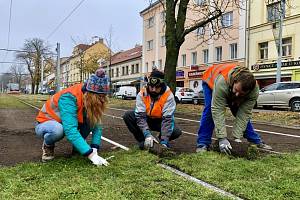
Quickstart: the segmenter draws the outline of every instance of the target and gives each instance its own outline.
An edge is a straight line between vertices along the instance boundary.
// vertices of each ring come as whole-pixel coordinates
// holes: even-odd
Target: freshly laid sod
[[[114,155],[115,157],[111,159],[109,167],[97,167],[92,165],[88,159],[78,156],[66,159],[57,159],[48,163],[37,163],[21,164],[15,167],[5,168],[0,168],[0,199],[98,199],[229,199],[194,183],[186,180],[163,169],[157,165],[157,157],[144,151],[134,150],[127,152],[121,151],[108,154],[103,157]]]
[[[300,153],[281,156],[269,156],[256,160],[251,161],[239,158],[233,158],[213,152],[207,152],[202,154],[184,154],[175,159],[165,160],[167,164],[175,166],[179,168],[183,171],[195,177],[215,185],[227,191],[246,199],[251,199],[264,200],[268,199],[272,200],[277,199],[288,199],[292,200],[300,199]]]

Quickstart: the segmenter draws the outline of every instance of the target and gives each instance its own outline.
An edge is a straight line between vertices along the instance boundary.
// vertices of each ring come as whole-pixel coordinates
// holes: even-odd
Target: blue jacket
[[[102,129],[101,125],[97,125],[97,126],[91,129],[92,133],[92,137],[91,146],[89,145],[88,144],[84,138],[88,136],[89,132],[84,132],[80,133],[78,129],[79,127],[78,121],[77,118],[77,112],[76,97],[69,93],[68,93],[61,95],[61,96],[58,102],[58,107],[60,112],[64,133],[68,141],[83,155],[88,156],[91,152],[92,154],[92,148],[96,148],[99,149],[102,133]],[[86,119],[86,115],[84,112],[84,123],[88,123]]]

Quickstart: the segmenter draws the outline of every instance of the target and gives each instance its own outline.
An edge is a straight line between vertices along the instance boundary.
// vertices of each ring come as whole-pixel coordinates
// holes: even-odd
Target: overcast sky
[[[47,41],[54,49],[57,42],[61,43],[61,56],[70,56],[73,48],[75,44],[90,42],[93,36],[98,36],[108,38],[110,26],[112,29],[113,51],[130,49],[136,44],[142,44],[142,19],[138,13],[149,5],[149,0],[85,0],[80,6]],[[21,49],[24,43],[25,39],[36,38],[40,38],[44,40],[49,36],[62,21],[82,0],[12,0],[11,23],[9,45],[8,44],[8,39],[10,4],[11,0],[0,0],[0,48]],[[4,61],[9,62],[14,61],[14,53],[8,52],[0,51],[0,62]],[[10,66],[9,64],[0,64],[0,72],[6,72]]]

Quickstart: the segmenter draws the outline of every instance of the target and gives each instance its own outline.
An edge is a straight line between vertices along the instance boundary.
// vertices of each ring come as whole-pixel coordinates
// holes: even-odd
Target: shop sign
[[[251,66],[251,69],[257,71],[261,69],[266,69],[277,68],[277,63],[270,63],[268,64],[256,64]],[[282,62],[282,67],[287,67],[300,66],[300,60],[296,60],[298,61],[294,61]]]
[[[183,70],[180,70],[176,71],[176,78],[184,78],[184,71]]]
[[[202,78],[203,72],[203,71],[196,70],[198,71],[194,71],[188,72],[188,77],[191,78]]]

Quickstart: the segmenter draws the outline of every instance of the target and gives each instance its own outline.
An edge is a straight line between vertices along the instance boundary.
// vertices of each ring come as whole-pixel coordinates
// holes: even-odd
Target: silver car
[[[259,96],[257,100],[257,106],[261,106],[265,108],[272,108],[273,106],[280,107],[289,107],[293,111],[299,112],[300,110],[300,82],[294,81],[290,82],[281,82],[272,84],[265,87],[260,90]]]

